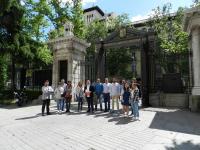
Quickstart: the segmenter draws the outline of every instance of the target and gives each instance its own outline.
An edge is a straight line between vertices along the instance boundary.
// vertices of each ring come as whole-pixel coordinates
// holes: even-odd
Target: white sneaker
[[[136,120],[139,121],[140,121],[139,117],[136,117]]]

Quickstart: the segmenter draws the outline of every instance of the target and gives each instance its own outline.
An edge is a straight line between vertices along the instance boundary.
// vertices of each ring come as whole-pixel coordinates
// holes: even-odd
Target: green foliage
[[[19,0],[6,0],[8,1],[3,1],[3,5],[1,5],[0,16],[0,55],[10,55],[12,59],[12,79],[13,90],[14,88],[15,67],[16,63],[21,64],[25,67],[28,67],[30,63],[36,60],[40,60],[38,62],[46,64],[51,62],[51,54],[50,50],[47,50],[47,45],[42,42],[44,39],[44,29],[48,26],[47,19],[45,15],[50,10],[47,4],[47,0],[43,0],[36,2],[31,0],[27,0],[24,6],[21,5]]]
[[[184,9],[183,8],[179,8],[175,15],[171,14],[170,15],[171,8],[172,10],[171,4],[165,4],[162,9],[159,7],[158,7],[152,11],[154,11],[154,15],[151,20],[149,25],[156,33],[161,45],[160,45],[163,50],[170,53],[179,54],[187,52],[188,48],[188,35],[187,33],[183,31],[182,23],[183,19],[183,13]]]
[[[39,59],[46,64],[48,64],[52,63],[53,57],[52,59],[52,55],[49,50],[47,45],[43,45],[37,49],[37,51],[36,55],[38,59]]]
[[[8,62],[6,57],[4,56],[0,56],[0,91],[4,89],[5,88],[5,84],[7,80],[7,76]]]
[[[99,41],[105,39],[111,32],[119,30],[122,27],[129,24],[130,22],[126,13],[115,18],[108,18],[107,20],[103,21],[94,20],[87,26],[86,31],[85,38],[86,36],[87,41],[91,43],[91,45],[87,50],[87,54],[90,55],[95,53],[95,44]],[[122,49],[108,49],[107,52],[107,65],[108,75],[111,76],[115,76],[127,78],[132,78],[133,75],[130,68],[131,64],[131,55],[129,49],[125,48],[120,48]]]
[[[193,0],[194,3],[192,7],[200,6],[200,0]]]
[[[86,32],[85,37],[88,42],[92,44],[91,45],[87,50],[87,53],[90,54],[94,54],[95,50],[95,45],[97,41],[101,41],[100,40],[105,38],[108,34],[108,29],[105,22],[101,22],[97,20],[95,20],[89,24],[86,29]]]
[[[68,2],[63,2],[56,0],[52,0],[48,1],[48,3],[49,6],[51,11],[47,13],[46,12],[46,17],[47,17],[50,24],[51,26],[52,24],[54,28],[48,33],[48,38],[51,39],[65,35],[64,34],[64,24],[71,19],[70,8],[70,3]]]
[[[71,9],[72,15],[72,19],[71,19],[74,26],[74,35],[80,38],[84,38],[85,32],[85,28],[84,19],[82,5],[81,0],[73,0],[74,3],[73,4],[72,11]]]
[[[186,61],[182,61],[179,59],[183,56],[187,56],[188,52],[188,33],[184,32],[182,24],[184,12],[184,8],[179,8],[177,12],[175,14],[171,14],[172,5],[169,3],[160,8],[160,6],[153,10],[154,14],[150,21],[148,25],[149,26],[155,31],[157,36],[159,48],[155,53],[156,56],[158,61],[165,71],[167,73],[172,73],[177,72],[185,74],[187,74],[186,70],[183,67],[182,63],[186,64]]]
[[[120,48],[116,49],[117,48],[113,49],[108,49],[107,52],[107,59],[108,75],[114,77],[112,76],[118,77],[122,77],[128,79],[132,78],[133,76],[133,74],[130,67],[132,62],[131,54],[131,50],[128,48]]]

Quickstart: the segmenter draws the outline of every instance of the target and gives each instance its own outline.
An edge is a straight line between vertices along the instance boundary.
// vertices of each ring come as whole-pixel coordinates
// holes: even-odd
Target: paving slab
[[[56,104],[52,101],[50,110],[51,108],[52,115],[46,116],[41,116],[41,106],[31,106],[18,108],[16,107],[0,107],[0,150],[200,150],[200,114],[196,113],[192,113],[186,110],[161,108],[146,108],[140,110],[140,121],[134,121],[130,118],[125,118],[121,115],[114,115],[98,111],[93,114],[89,114],[84,111],[78,112],[75,110],[77,105],[73,104],[72,112],[67,114],[66,113],[58,114],[56,108]]]

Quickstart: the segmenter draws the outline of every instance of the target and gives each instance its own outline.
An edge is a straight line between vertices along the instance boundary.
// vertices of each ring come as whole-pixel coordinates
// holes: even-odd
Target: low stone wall
[[[150,105],[152,105],[154,107],[170,107],[185,108],[189,108],[189,96],[186,94],[182,93],[178,94],[180,93],[175,94],[169,93],[151,93],[149,97]]]

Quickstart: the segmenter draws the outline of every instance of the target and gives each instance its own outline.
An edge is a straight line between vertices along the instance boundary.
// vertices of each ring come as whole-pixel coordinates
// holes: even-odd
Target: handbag
[[[61,97],[65,97],[66,95],[66,91],[64,91],[62,95],[61,93]]]
[[[142,99],[140,98],[138,102],[138,106],[141,107],[142,105]]]

